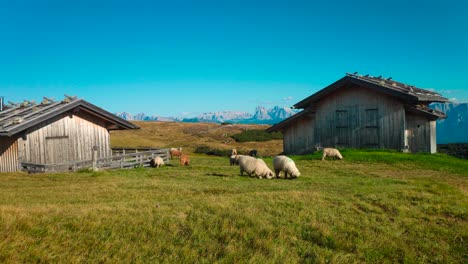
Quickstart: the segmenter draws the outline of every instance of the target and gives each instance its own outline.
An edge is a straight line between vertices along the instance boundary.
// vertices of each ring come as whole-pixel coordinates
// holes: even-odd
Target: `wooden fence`
[[[452,143],[450,144],[438,144],[437,147],[437,151],[440,153],[444,153],[450,155],[455,156],[459,158],[468,159],[468,143]]]
[[[100,170],[107,169],[117,169],[141,167],[146,167],[150,166],[150,162],[154,157],[159,156],[163,159],[166,164],[168,164],[170,160],[169,149],[113,149],[113,155],[109,157],[97,158],[97,152],[93,151],[93,159],[89,160],[69,162],[70,163],[54,164],[35,164],[22,162],[21,165],[22,170],[35,173],[43,172],[76,171],[86,169]]]

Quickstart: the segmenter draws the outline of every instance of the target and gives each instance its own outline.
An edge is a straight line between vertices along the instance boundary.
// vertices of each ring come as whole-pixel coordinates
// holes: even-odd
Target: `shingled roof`
[[[79,99],[75,97],[66,96],[64,100],[56,101],[46,98],[42,102],[38,104],[32,101],[25,101],[19,104],[11,103],[3,108],[3,111],[0,111],[0,136],[12,136],[42,122],[61,114],[70,111],[82,110],[105,120],[111,124],[107,129],[111,130],[124,129],[137,129],[139,127],[96,106],[82,99]]]
[[[304,108],[313,102],[318,100],[324,96],[345,85],[351,83],[372,89],[401,98],[408,103],[415,104],[421,104],[433,102],[448,102],[448,99],[443,97],[438,93],[396,81],[391,78],[384,78],[381,76],[375,77],[368,75],[360,75],[356,73],[351,74],[347,72],[346,76],[294,105],[294,107],[299,109]]]

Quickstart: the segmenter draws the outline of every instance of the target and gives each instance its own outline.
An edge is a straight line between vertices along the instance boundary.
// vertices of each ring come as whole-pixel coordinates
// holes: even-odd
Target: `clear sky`
[[[290,106],[338,79],[351,72],[388,77],[419,87],[434,89],[449,99],[468,101],[468,1],[399,1],[336,1],[256,0],[162,1],[36,0],[0,0],[0,94],[15,102],[30,99],[40,100],[45,96],[62,99],[63,94],[75,95],[112,112],[142,112],[164,116],[179,116],[183,113],[196,113],[224,110],[253,111],[256,106]]]

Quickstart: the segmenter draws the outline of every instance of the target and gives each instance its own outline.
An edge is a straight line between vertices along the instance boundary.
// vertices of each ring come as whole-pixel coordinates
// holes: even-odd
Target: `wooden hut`
[[[12,172],[21,170],[21,163],[42,164],[61,164],[92,159],[93,152],[99,158],[112,156],[110,144],[110,130],[127,129],[137,129],[137,126],[106,111],[84,100],[73,97],[67,97],[61,101],[54,101],[46,98],[39,104],[27,101],[20,104],[13,104],[0,108],[0,172]]]
[[[346,76],[294,105],[296,109],[304,109],[295,115],[271,127],[267,131],[282,131],[284,135],[284,152],[288,154],[301,154],[313,152],[316,147],[361,148],[378,148],[393,149],[414,152],[436,153],[436,119],[447,117],[443,113],[432,109],[427,106],[432,102],[444,102],[449,101],[437,93],[395,81],[390,78],[374,77],[368,75],[348,74]]]

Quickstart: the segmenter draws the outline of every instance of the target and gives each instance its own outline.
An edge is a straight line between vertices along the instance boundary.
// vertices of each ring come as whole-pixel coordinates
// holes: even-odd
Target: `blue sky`
[[[112,112],[128,111],[134,113],[142,112],[164,116],[178,116],[182,113],[197,113],[222,110],[253,111],[256,106],[290,106],[338,79],[344,76],[346,72],[380,75],[420,87],[434,89],[446,97],[468,102],[468,4],[464,1],[358,1],[257,1],[253,0],[219,1],[137,1],[104,1],[0,0],[0,95],[11,101],[34,99],[39,102],[43,96],[61,99],[64,94],[75,95]]]

